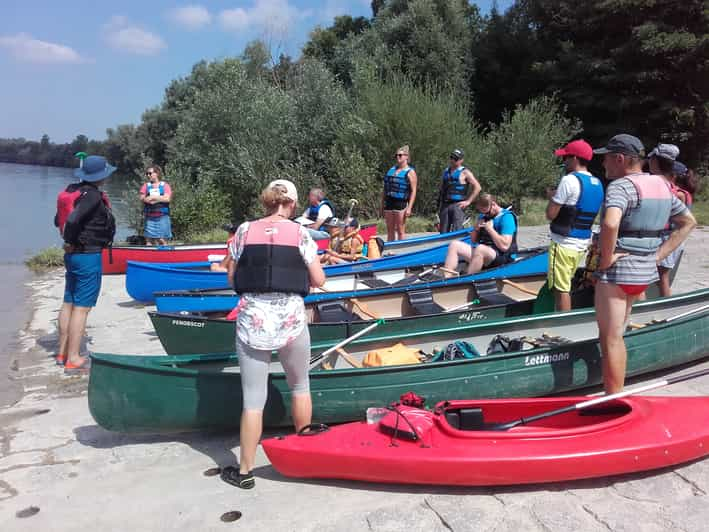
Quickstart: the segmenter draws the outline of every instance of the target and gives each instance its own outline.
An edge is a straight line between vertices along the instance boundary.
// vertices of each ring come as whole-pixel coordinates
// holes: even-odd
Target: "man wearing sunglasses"
[[[546,218],[551,221],[551,244],[549,248],[548,287],[554,292],[556,311],[571,311],[571,282],[579,265],[585,256],[592,236],[591,228],[603,201],[604,193],[603,186],[600,180],[589,172],[587,167],[593,156],[593,148],[584,140],[580,139],[570,142],[562,148],[555,151],[556,157],[562,157],[567,174],[562,177],[556,190],[547,190],[549,200],[546,210]]]
[[[450,164],[444,171],[441,178],[441,186],[439,194],[439,230],[441,234],[461,229],[465,218],[464,209],[471,205],[480,192],[481,187],[471,171],[463,165],[464,153],[462,149],[458,148],[452,151],[450,155]]]
[[[658,281],[657,264],[687,239],[696,222],[690,211],[672,192],[666,181],[660,176],[644,173],[642,169],[645,156],[644,146],[638,138],[627,134],[613,136],[605,147],[594,150],[594,154],[602,154],[606,177],[610,182],[607,186],[601,220],[599,265],[595,275],[598,279],[595,289],[595,304],[602,355],[604,386],[606,393],[611,394],[623,390],[626,367],[627,353],[623,336],[633,303],[649,284]],[[668,220],[674,224],[674,229],[667,240],[662,239]]]

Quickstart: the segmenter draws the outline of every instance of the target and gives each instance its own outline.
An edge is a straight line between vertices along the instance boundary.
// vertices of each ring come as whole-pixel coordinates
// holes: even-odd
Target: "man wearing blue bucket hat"
[[[117,169],[101,156],[88,156],[73,174],[81,181],[70,185],[58,195],[55,222],[64,240],[66,278],[64,298],[59,317],[59,353],[56,357],[57,364],[64,364],[66,374],[77,374],[88,370],[90,359],[80,356],[81,343],[84,337],[88,313],[96,304],[100,290],[102,273],[101,262],[102,249],[111,245],[115,232],[115,222],[108,197],[98,187]]]

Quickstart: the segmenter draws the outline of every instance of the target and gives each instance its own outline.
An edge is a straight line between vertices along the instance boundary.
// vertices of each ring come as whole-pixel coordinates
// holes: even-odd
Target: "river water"
[[[0,406],[7,405],[18,392],[11,388],[11,382],[4,378],[11,356],[17,348],[16,341],[17,332],[28,320],[31,310],[27,304],[28,294],[25,284],[32,279],[33,275],[24,264],[25,260],[44,248],[61,245],[62,241],[56,228],[53,224],[57,194],[75,180],[72,169],[0,163],[0,256],[0,356]],[[128,185],[124,179],[114,174],[106,183],[104,187],[112,202],[117,221],[117,240],[123,239],[132,232],[127,225],[127,210],[123,195]]]

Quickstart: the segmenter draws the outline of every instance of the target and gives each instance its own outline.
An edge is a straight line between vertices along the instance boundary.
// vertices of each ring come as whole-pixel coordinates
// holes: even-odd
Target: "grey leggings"
[[[236,341],[236,352],[239,358],[242,387],[243,405],[243,410],[263,410],[267,397],[269,368],[271,360],[272,351],[255,349],[242,342],[237,334]],[[279,359],[285,371],[288,385],[294,395],[309,393],[309,379],[310,341],[309,331],[306,324],[302,333],[291,342],[278,350]]]

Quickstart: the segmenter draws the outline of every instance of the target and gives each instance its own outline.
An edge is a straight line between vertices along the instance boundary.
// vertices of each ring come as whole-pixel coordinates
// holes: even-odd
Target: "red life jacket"
[[[57,211],[55,217],[55,226],[57,226],[62,237],[67,219],[76,206],[77,200],[81,197],[82,191],[82,183],[75,183],[69,185],[66,189],[59,193],[57,197]],[[104,203],[110,212],[111,206],[108,196],[102,191],[100,191]]]
[[[673,194],[679,199],[679,193],[681,192],[685,197],[685,205],[689,208],[691,208],[693,201],[692,196],[690,192],[680,187],[674,183],[670,182],[670,186]]]

